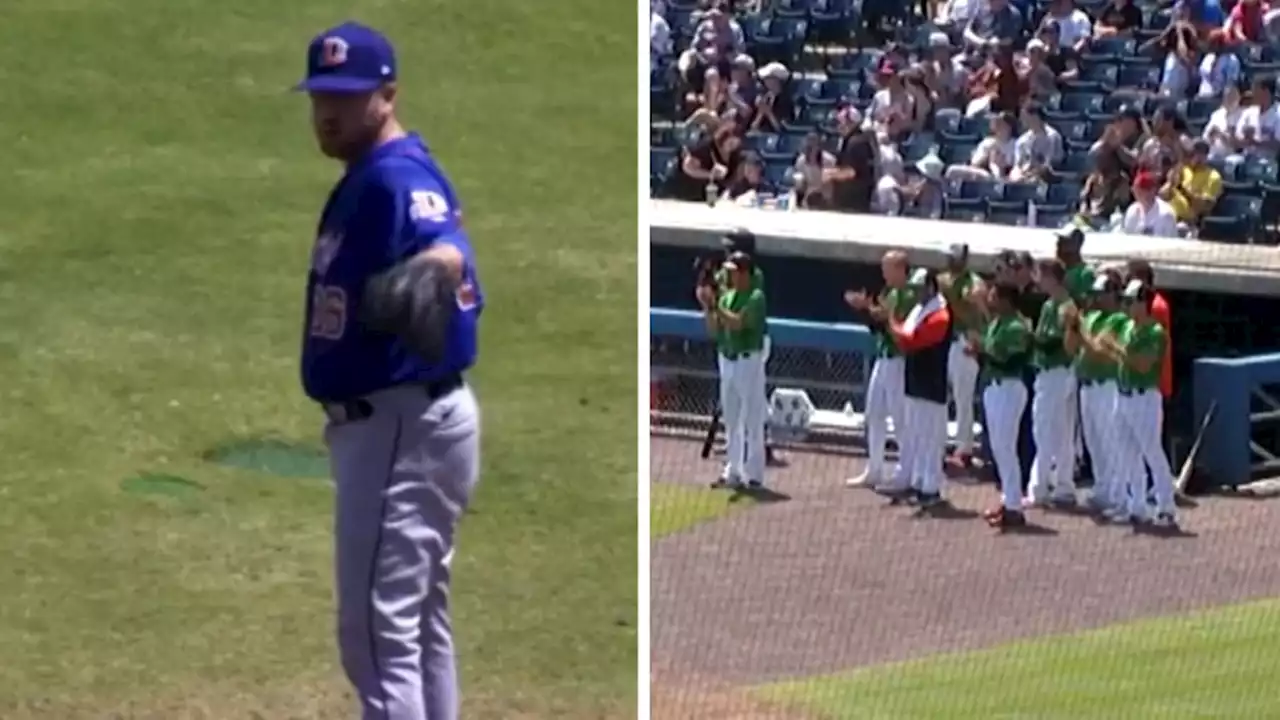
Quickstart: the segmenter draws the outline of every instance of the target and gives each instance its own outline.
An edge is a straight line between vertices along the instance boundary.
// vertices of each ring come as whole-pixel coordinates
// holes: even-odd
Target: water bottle
[[[1038,213],[1038,209],[1034,200],[1031,200],[1028,204],[1026,217],[1027,227],[1033,228],[1037,227]]]
[[[711,180],[706,187],[706,199],[708,206],[713,207],[714,208],[719,198],[720,189],[715,180]]]
[[[776,199],[776,206],[778,210],[785,211],[790,210],[793,197],[791,192],[778,195]]]

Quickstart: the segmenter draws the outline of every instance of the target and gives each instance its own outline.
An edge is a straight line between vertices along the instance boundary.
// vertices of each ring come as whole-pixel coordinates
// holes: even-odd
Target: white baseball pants
[[[720,401],[727,438],[726,461],[724,476],[730,479],[764,480],[766,454],[764,436],[767,411],[765,364],[763,352],[751,352],[732,360],[720,354]]]
[[[771,356],[771,341],[770,337],[766,335],[763,342],[762,357],[762,362],[766,379],[766,384],[764,385],[765,397],[765,404],[764,408],[765,418],[765,438],[766,446],[770,443],[770,436],[769,430],[772,420],[772,408],[769,402],[767,383],[767,368],[769,360]]]
[[[1018,453],[1018,439],[1022,416],[1027,402],[1027,388],[1019,377],[992,382],[985,389],[983,395],[984,410],[986,419],[985,440],[990,446],[1000,484],[1003,504],[1006,509],[1022,512],[1022,470]]]
[[[1032,407],[1032,426],[1036,455],[1031,470],[1029,493],[1032,499],[1039,501],[1047,500],[1051,493],[1058,497],[1074,496],[1075,490],[1074,478],[1077,401],[1077,387],[1075,374],[1069,366],[1043,370],[1035,377]]]
[[[955,421],[957,425],[957,435],[956,450],[963,453],[972,453],[974,443],[973,430],[974,422],[976,385],[979,373],[979,362],[967,353],[963,339],[955,339],[950,347],[948,358],[948,381],[955,410]]]
[[[1097,502],[1108,508],[1123,506],[1126,488],[1118,479],[1121,468],[1117,464],[1122,452],[1118,447],[1124,439],[1115,424],[1118,388],[1114,380],[1083,385],[1080,390],[1080,401],[1082,417],[1081,427],[1083,436],[1092,464],[1094,480],[1093,495]]]
[[[1119,392],[1116,406],[1119,468],[1118,483],[1126,489],[1117,494],[1122,497],[1127,490],[1129,514],[1144,518],[1148,515],[1146,478],[1146,471],[1150,469],[1157,512],[1173,514],[1175,510],[1175,481],[1168,458],[1162,445],[1161,430],[1163,417],[1163,398],[1156,389],[1131,393]]]
[[[911,487],[922,493],[934,495],[940,494],[943,480],[943,465],[947,439],[947,409],[945,403],[936,403],[906,395],[902,401],[903,415],[901,426],[895,426],[899,447],[900,463],[894,479],[894,486],[900,488]]]
[[[900,466],[903,455],[901,444],[906,423],[903,414],[905,371],[905,360],[900,357],[879,357],[875,362],[867,385],[866,420],[867,450],[868,455],[867,474],[878,481],[886,476],[884,472],[888,421],[892,419],[899,444]]]

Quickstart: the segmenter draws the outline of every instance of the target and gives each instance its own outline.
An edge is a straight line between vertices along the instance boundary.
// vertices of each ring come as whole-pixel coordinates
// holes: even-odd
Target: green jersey
[[[982,321],[968,299],[969,295],[979,280],[973,272],[967,269],[958,274],[954,275],[948,288],[944,290],[943,294],[953,315],[953,328],[956,336],[961,337],[969,331],[983,328]]]
[[[732,290],[728,271],[721,267],[715,272],[714,279],[718,286],[722,296]],[[751,285],[751,289],[754,290],[764,291],[764,285],[765,281],[764,274],[760,267],[757,266],[752,268]],[[768,334],[767,317],[764,322],[764,334]]]
[[[1079,380],[1086,382],[1117,380],[1119,369],[1117,364],[1109,359],[1099,359],[1090,355],[1083,345],[1077,354],[1076,363],[1076,373]],[[1083,333],[1094,336],[1104,332],[1114,334],[1128,321],[1128,316],[1122,312],[1105,312],[1101,310],[1090,310],[1081,317],[1081,329]]]
[[[1070,365],[1071,359],[1064,346],[1065,332],[1064,315],[1072,305],[1071,299],[1056,300],[1050,297],[1042,306],[1035,330],[1035,346],[1033,358],[1034,365],[1041,370],[1054,369]]]
[[[1072,299],[1079,303],[1083,302],[1091,293],[1096,277],[1095,271],[1083,262],[1066,269],[1064,281],[1065,286]]]
[[[1131,320],[1126,322],[1117,334],[1117,340],[1129,355],[1142,355],[1154,357],[1155,361],[1145,372],[1141,372],[1126,363],[1120,368],[1119,377],[1120,389],[1140,392],[1158,389],[1162,372],[1162,365],[1167,337],[1165,330],[1158,322],[1139,324]]]
[[[989,383],[1011,378],[1020,379],[1030,359],[1032,336],[1028,321],[1020,315],[1015,314],[1007,316],[997,316],[988,321],[982,334],[981,349],[981,370],[983,378]]]
[[[717,343],[721,352],[731,358],[746,353],[763,350],[766,325],[766,302],[764,292],[759,289],[753,288],[745,291],[731,290],[721,294],[719,302],[720,308],[742,317],[742,326],[735,330],[724,328],[717,334]]]
[[[900,322],[904,321],[917,300],[917,292],[912,288],[887,288],[881,292],[878,303],[889,310],[891,319]],[[873,329],[873,334],[875,339],[876,353],[878,357],[895,357],[900,355],[900,350],[889,332],[882,326],[878,326]]]

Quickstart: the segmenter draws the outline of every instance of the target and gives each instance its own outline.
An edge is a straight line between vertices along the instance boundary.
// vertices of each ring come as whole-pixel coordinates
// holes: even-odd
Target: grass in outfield
[[[699,524],[719,518],[755,503],[744,496],[735,501],[730,493],[703,487],[654,482],[650,486],[650,519],[651,539],[656,539],[691,528]]]
[[[1267,601],[1190,615],[1156,618],[1074,635],[1042,638],[987,650],[865,669],[850,673],[791,681],[759,688],[759,696],[825,717],[858,720],[979,720],[1034,718],[1038,720],[1109,720],[1123,718],[1202,718],[1250,720],[1275,716],[1277,697],[1275,678],[1280,662],[1280,601]]]
[[[387,29],[400,50],[403,117],[425,136],[459,187],[489,297],[480,367],[473,377],[485,416],[484,474],[473,514],[464,522],[455,569],[457,618],[468,718],[633,717],[636,694],[636,280],[635,9],[626,3],[414,0],[114,0],[7,0],[0,46],[0,78],[8,98],[0,138],[6,151],[0,229],[0,365],[6,404],[0,427],[6,462],[0,477],[0,649],[0,718],[350,718],[331,637],[331,490],[316,462],[321,416],[300,394],[296,370],[304,276],[318,212],[338,168],[318,156],[309,133],[305,99],[284,91],[303,70],[303,51],[312,33],[350,17]],[[214,450],[246,443],[292,465],[281,476],[203,459]]]

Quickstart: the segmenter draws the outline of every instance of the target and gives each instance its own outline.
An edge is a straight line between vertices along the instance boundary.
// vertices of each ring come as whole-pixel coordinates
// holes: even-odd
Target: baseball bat
[[[1175,490],[1177,494],[1184,494],[1187,485],[1195,469],[1195,462],[1203,439],[1207,429],[1212,420],[1217,408],[1217,401],[1212,401],[1201,423],[1193,444],[1187,457],[1184,461],[1175,482]]]
[[[713,412],[701,449],[700,454],[701,459],[706,459],[710,457],[715,441],[721,419],[721,411],[718,409]]]

